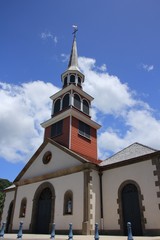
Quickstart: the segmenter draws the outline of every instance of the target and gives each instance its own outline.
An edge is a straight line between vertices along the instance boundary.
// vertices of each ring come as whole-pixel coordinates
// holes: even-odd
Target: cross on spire
[[[76,36],[76,32],[78,31],[78,27],[76,25],[72,25],[73,29],[73,33],[71,34],[74,34],[74,39]]]

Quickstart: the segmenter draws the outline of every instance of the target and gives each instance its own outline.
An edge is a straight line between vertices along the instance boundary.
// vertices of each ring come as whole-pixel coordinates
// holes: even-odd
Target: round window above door
[[[47,151],[43,156],[42,160],[44,164],[48,164],[50,161],[52,157],[52,153],[49,151]]]

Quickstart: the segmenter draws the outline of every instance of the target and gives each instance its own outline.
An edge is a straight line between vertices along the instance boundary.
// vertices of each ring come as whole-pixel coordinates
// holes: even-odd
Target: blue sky
[[[160,33],[159,29],[160,17],[160,0],[154,0],[80,0],[61,0],[57,1],[51,0],[0,0],[0,7],[0,123],[0,161],[1,171],[0,178],[6,178],[13,181],[22,168],[43,141],[43,130],[39,124],[50,118],[51,104],[49,97],[61,88],[61,74],[66,70],[72,43],[72,24],[78,25],[77,41],[79,58],[79,65],[86,77],[84,85],[84,90],[94,97],[92,108],[92,118],[102,125],[98,135],[98,142],[99,158],[104,159],[134,142],[138,142],[160,150],[160,86],[159,82],[160,70]]]

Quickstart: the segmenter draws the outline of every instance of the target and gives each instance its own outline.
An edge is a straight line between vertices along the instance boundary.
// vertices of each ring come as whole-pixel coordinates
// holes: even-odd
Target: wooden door
[[[49,188],[45,188],[40,195],[38,201],[37,211],[36,226],[36,233],[43,234],[49,233],[49,227],[51,219],[51,213],[52,195],[51,190]]]
[[[141,216],[140,211],[140,207],[139,203],[138,192],[137,187],[133,184],[127,184],[122,190],[122,202],[123,220],[124,234],[127,235],[127,222],[131,222],[132,226],[132,231],[133,235],[137,236],[141,236],[142,234]]]

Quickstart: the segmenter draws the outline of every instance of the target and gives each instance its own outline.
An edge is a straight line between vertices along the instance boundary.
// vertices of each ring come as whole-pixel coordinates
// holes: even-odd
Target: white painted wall
[[[55,190],[55,210],[54,221],[56,224],[56,228],[59,229],[68,229],[69,223],[73,222],[73,228],[76,229],[80,229],[82,228],[83,216],[83,201],[84,195],[83,191],[84,179],[83,172],[79,172],[79,173],[72,174],[49,180],[46,182],[50,182],[53,186]],[[31,221],[33,202],[34,195],[37,189],[41,184],[45,182],[46,181],[42,181],[42,182],[30,184],[18,187],[17,194],[16,203],[13,222],[13,229],[18,229],[20,220],[24,222],[23,227],[24,230],[29,229],[29,228]],[[73,215],[63,216],[63,207],[64,195],[67,190],[71,190],[73,193]],[[19,217],[21,202],[24,197],[28,198],[27,199],[26,216],[25,218],[19,218]]]
[[[124,181],[129,180],[134,180],[139,186],[144,197],[144,200],[142,201],[142,205],[145,206],[144,216],[147,220],[145,227],[147,229],[154,229],[159,228],[160,216],[160,212],[158,206],[160,199],[157,198],[157,192],[160,190],[155,185],[155,181],[158,180],[156,175],[154,177],[153,171],[155,170],[155,166],[153,165],[151,160],[145,161],[117,168],[105,171],[103,175],[103,194],[104,216],[104,223],[105,229],[120,229],[118,222],[119,216],[117,212],[118,206],[117,202],[118,196],[118,190],[120,186]]]
[[[56,198],[55,207],[55,221],[57,229],[68,229],[68,227],[69,223],[73,223],[73,228],[76,229],[82,229],[83,215],[83,211],[84,193],[83,189],[84,183],[84,176],[83,172],[78,172],[80,173],[77,173],[66,176],[59,178],[55,179],[58,180],[55,182],[53,178],[53,182],[55,189]],[[64,195],[67,190],[71,190],[73,193],[73,215],[63,215],[63,209]]]
[[[34,194],[36,190],[40,184],[41,183],[35,183],[31,184],[22,186],[19,186],[17,190],[16,202],[14,214],[13,223],[13,231],[15,228],[15,230],[19,228],[19,225],[20,221],[23,221],[23,229],[25,230],[29,229],[29,226],[31,222],[32,209],[33,203]],[[21,202],[23,198],[26,198],[27,200],[26,213],[25,218],[20,218],[19,216],[20,212]]]
[[[26,179],[31,178],[36,176],[40,176],[46,174],[55,172],[62,169],[69,168],[74,166],[78,166],[82,164],[82,163],[73,157],[63,151],[50,143],[48,143],[39,155],[31,165],[29,168],[22,177],[21,179]],[[52,157],[51,161],[47,164],[43,164],[43,160],[42,162],[43,156],[47,151],[51,151],[52,153]]]

